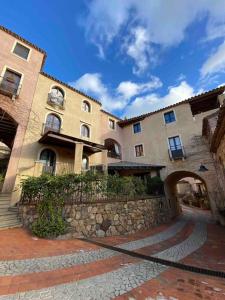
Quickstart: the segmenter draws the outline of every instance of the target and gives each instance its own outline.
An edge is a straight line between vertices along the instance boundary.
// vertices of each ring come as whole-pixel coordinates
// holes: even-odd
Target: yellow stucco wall
[[[47,115],[52,113],[60,117],[61,121],[61,133],[72,137],[85,139],[81,135],[80,129],[82,124],[87,124],[90,129],[90,137],[85,140],[104,145],[104,140],[107,138],[115,139],[118,143],[122,144],[121,129],[117,124],[115,130],[110,129],[109,124],[109,119],[118,120],[112,116],[101,110],[101,105],[68,88],[41,74],[40,73],[38,80],[30,115],[18,168],[18,178],[17,183],[21,178],[21,176],[33,175],[36,174],[35,169],[35,164],[38,160],[41,152],[44,148],[48,148],[54,150],[56,154],[56,165],[60,165],[58,169],[67,165],[73,166],[74,162],[74,150],[66,147],[52,146],[45,145],[38,143],[43,133],[43,125],[46,121]],[[65,96],[65,107],[62,109],[56,106],[53,107],[47,103],[48,94],[53,86],[57,86],[63,89]],[[103,156],[101,152],[89,156],[90,164],[91,165],[103,164]],[[91,106],[91,112],[84,112],[82,109],[82,104],[84,100],[88,101]],[[117,160],[109,159],[109,161],[115,161]]]

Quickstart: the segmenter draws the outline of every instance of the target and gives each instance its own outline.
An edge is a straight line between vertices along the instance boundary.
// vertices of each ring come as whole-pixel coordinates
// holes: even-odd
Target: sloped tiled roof
[[[69,89],[78,93],[86,98],[88,98],[93,101],[100,105],[102,105],[101,102],[91,97],[84,93],[79,90],[78,90],[70,85],[56,78],[51,75],[48,74],[44,72],[39,73],[46,77],[64,86]]]
[[[108,166],[109,169],[142,169],[159,168],[163,168],[166,166],[152,164],[140,163],[125,161],[122,161],[114,163],[109,163]]]
[[[169,106],[159,109],[158,110],[143,114],[142,115],[126,119],[123,120],[118,122],[118,124],[122,127],[124,127],[135,122],[140,121],[156,113],[169,109],[182,104],[187,103],[191,103],[201,99],[207,96],[214,95],[218,95],[224,92],[225,90],[225,86],[222,86],[206,92],[192,97],[179,102]]]

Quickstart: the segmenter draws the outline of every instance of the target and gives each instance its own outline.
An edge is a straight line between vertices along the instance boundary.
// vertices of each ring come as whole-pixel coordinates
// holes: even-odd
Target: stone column
[[[82,169],[82,165],[83,149],[83,143],[75,143],[75,147],[74,164],[74,173],[79,174],[81,173]]]
[[[7,193],[12,192],[14,187],[17,174],[17,170],[21,152],[25,131],[24,127],[23,127],[19,125],[17,129],[17,130],[13,146],[11,153],[5,178],[2,190],[3,193]]]
[[[106,173],[107,175],[108,171],[108,150],[102,150],[102,159],[103,169],[104,173]]]

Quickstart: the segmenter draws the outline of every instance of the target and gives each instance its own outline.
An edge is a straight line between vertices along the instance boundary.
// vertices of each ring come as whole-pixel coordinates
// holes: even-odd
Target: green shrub
[[[55,199],[51,198],[44,198],[42,202],[39,203],[37,209],[38,213],[38,217],[32,225],[32,233],[42,238],[53,238],[65,233],[67,226],[65,221],[62,216],[63,201],[60,199]]]
[[[153,195],[159,195],[164,194],[164,184],[160,177],[158,176],[152,177],[148,176],[147,179],[147,193]]]
[[[77,175],[76,174],[58,175],[54,176],[45,174],[39,177],[30,177],[22,181],[22,204],[33,204],[37,206],[38,216],[37,220],[32,225],[32,232],[36,235],[43,238],[50,237],[55,237],[65,232],[67,226],[65,221],[63,218],[63,208],[65,203],[79,203],[100,200],[109,199],[113,200],[119,198],[130,199],[145,195],[147,191],[146,182],[138,177],[125,177],[95,174],[88,172],[89,173]]]

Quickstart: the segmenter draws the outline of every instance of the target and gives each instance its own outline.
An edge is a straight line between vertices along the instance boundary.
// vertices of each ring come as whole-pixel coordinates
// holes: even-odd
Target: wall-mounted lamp
[[[201,172],[205,172],[209,170],[202,164],[201,164],[198,171]]]

